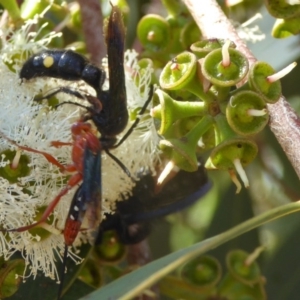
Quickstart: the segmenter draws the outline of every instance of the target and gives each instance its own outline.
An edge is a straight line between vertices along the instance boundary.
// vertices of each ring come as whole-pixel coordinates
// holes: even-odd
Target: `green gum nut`
[[[202,66],[202,72],[205,77],[213,84],[218,85],[222,87],[230,87],[235,85],[239,82],[245,77],[247,73],[249,68],[249,64],[247,58],[240,52],[232,48],[228,48],[229,60],[224,58],[226,57],[223,54],[223,49],[217,49],[209,53],[204,59]]]
[[[216,259],[211,256],[202,256],[195,259],[190,262],[183,267],[181,271],[181,277],[186,281],[191,284],[195,285],[200,288],[207,289],[211,289],[215,287],[219,281],[221,277],[221,266],[217,259]]]
[[[292,18],[298,16],[300,16],[300,5],[290,5],[287,0],[264,0],[267,9],[272,16],[283,19]]]
[[[201,138],[198,142],[198,145],[201,149],[200,153],[202,150],[203,152],[213,148],[214,146],[215,148],[215,131],[213,127],[213,125]]]
[[[95,251],[97,255],[98,259],[100,259],[102,263],[102,264],[111,265],[117,264],[119,262],[124,259],[125,256],[127,251],[126,247],[117,239],[116,234],[114,231],[106,231],[108,232],[104,232],[101,244],[95,247]]]
[[[17,291],[23,279],[22,278],[25,268],[25,263],[23,259],[14,259],[16,260],[11,260],[3,263],[0,268],[0,299],[2,299],[10,297]]]
[[[225,101],[227,103],[229,98],[230,88],[231,87],[225,87],[217,85],[212,85],[210,89],[210,90],[215,96],[218,101],[221,105],[221,106],[224,105]]]
[[[199,58],[203,58],[209,53],[214,50],[221,48],[225,44],[226,40],[222,39],[218,39],[214,38],[215,39],[208,39],[200,41],[198,41],[194,43],[190,46],[190,50]],[[229,47],[234,48],[236,48],[236,46],[234,42],[230,42],[230,43]]]
[[[198,65],[196,56],[189,52],[183,52],[175,57],[172,61],[168,62],[162,71],[159,80],[160,85],[163,89],[170,90],[176,90],[183,89],[187,90],[195,95],[204,101],[211,102],[214,98],[212,94],[204,92],[203,87],[197,76],[197,69]]]
[[[226,264],[229,271],[232,276],[237,280],[247,285],[251,286],[256,283],[258,283],[261,279],[261,272],[259,267],[256,261],[252,261],[248,263],[247,261],[250,256],[250,254],[242,250],[235,250],[230,252],[229,252],[226,257]]]
[[[145,16],[139,21],[137,29],[137,35],[141,43],[147,50],[154,51],[164,51],[168,47],[170,42],[171,30],[169,24],[165,19],[158,15],[150,14]]]
[[[213,124],[213,118],[209,115],[203,117],[194,127],[194,128],[181,138],[177,139],[173,138],[174,139],[164,140],[160,141],[159,146],[165,156],[176,166],[183,170],[191,172],[196,171],[198,167],[198,163],[196,153],[199,139],[206,133]]]
[[[299,34],[300,30],[300,18],[298,15],[298,17],[290,19],[277,19],[274,24],[272,30],[272,36],[276,38],[286,38],[292,36],[290,35],[295,35]]]
[[[3,167],[0,167],[0,175],[1,177],[6,179],[11,183],[16,183],[18,182],[20,177],[25,177],[29,175],[31,171],[30,167],[27,165],[30,163],[30,159],[27,155],[21,154],[21,151],[14,151],[6,150],[1,153],[1,156],[5,156],[5,160],[10,161],[10,163]],[[13,162],[17,157],[18,162],[16,166],[17,167],[13,167]]]
[[[275,70],[268,64],[264,62],[255,62],[251,67],[249,72],[248,81],[251,89],[258,93],[264,100],[265,102],[270,103],[274,103],[278,101],[281,95],[281,84],[280,80],[274,81],[270,81],[267,77],[275,74]]]
[[[184,26],[180,33],[180,41],[182,45],[183,49],[189,49],[190,45],[195,42],[200,40],[202,35],[200,30],[196,23],[194,21],[190,21]]]
[[[217,293],[216,289],[205,289],[189,283],[180,278],[173,275],[167,276],[160,280],[158,284],[159,286],[159,290],[162,295],[166,296],[171,299],[182,299],[199,300],[203,300],[214,299],[214,297]]]
[[[216,169],[225,170],[229,171],[232,181],[236,184],[237,188],[236,194],[240,192],[241,186],[235,175],[236,171],[238,173],[245,186],[245,187],[249,187],[249,182],[246,174],[244,168],[246,166],[256,157],[258,151],[257,146],[253,141],[237,136],[230,127],[224,115],[220,114],[214,118],[216,122],[216,128],[215,132],[216,140],[216,147],[212,151],[209,158],[204,166],[208,169]]]
[[[211,161],[215,168],[222,170],[228,170],[236,168],[234,160],[239,160],[242,167],[246,166],[254,159],[257,154],[257,146],[253,141],[237,137],[223,142],[217,146],[213,150],[210,157]]]
[[[257,93],[250,91],[242,91],[233,95],[227,105],[226,112],[226,117],[231,128],[238,134],[243,136],[247,136],[256,134],[262,130],[267,124],[269,119],[269,115],[266,106],[266,104]]]
[[[203,116],[206,106],[204,102],[196,101],[192,102],[186,101],[177,101],[161,90],[159,89],[155,92],[159,99],[160,104],[154,107],[151,112],[152,117],[157,118],[161,120],[161,125],[159,130],[159,134],[163,135],[178,119],[191,117],[194,116]]]
[[[177,20],[175,21],[169,18],[168,21],[170,25],[171,29],[171,38],[168,50],[171,53],[177,54],[185,50],[182,45],[181,40],[181,35],[182,27],[181,22]]]
[[[218,291],[218,296],[219,294],[222,299],[232,299],[255,300],[265,300],[267,299],[266,292],[264,286],[264,281],[262,278],[260,282],[259,282],[250,286],[243,283],[237,280],[229,273],[225,275],[225,276],[222,280],[219,286]]]

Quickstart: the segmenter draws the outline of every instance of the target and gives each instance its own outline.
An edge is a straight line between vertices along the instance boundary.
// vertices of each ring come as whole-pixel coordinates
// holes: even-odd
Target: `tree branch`
[[[92,54],[91,55],[91,61],[97,65],[101,65],[102,59],[106,54],[106,47],[104,39],[103,30],[103,18],[99,0],[78,0],[80,7],[82,21],[82,25],[86,43],[88,53]]]

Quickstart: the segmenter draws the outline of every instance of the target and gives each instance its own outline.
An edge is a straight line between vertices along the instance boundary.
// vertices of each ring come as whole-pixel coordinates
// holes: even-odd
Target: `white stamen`
[[[233,105],[232,101],[234,98],[235,97],[231,96],[229,102],[229,103],[231,107],[236,107],[237,104]]]
[[[155,32],[153,31],[149,31],[147,35],[147,40],[149,41],[153,41],[155,37]]]
[[[241,162],[239,158],[237,158],[233,160],[233,163],[236,169],[236,170],[244,184],[244,185],[247,189],[249,186],[249,181],[245,172],[245,171],[242,166]]]
[[[241,25],[241,27],[248,27],[246,26],[250,25],[258,19],[262,19],[262,15],[260,13],[256,13],[255,15]]]
[[[13,169],[17,169],[18,167],[21,156],[22,150],[20,149],[19,148],[16,152],[15,156],[11,164],[11,168]]]
[[[267,114],[267,109],[258,110],[256,109],[248,109],[247,112],[248,115],[251,116],[263,116]]]
[[[230,44],[230,40],[227,40],[223,46],[222,49],[222,63],[223,67],[228,67],[230,64],[230,57],[228,49],[229,49]]]
[[[162,172],[161,173],[157,181],[157,184],[160,185],[162,184],[167,177],[171,172],[172,171],[177,168],[179,167],[176,167],[173,161],[169,161]]]
[[[250,266],[259,256],[266,248],[263,244],[262,246],[256,248],[247,258],[244,263],[245,266]]]
[[[295,62],[292,63],[280,71],[274,74],[267,77],[268,82],[270,82],[271,83],[279,80],[286,75],[292,71],[292,69],[296,67],[297,63]]]
[[[234,170],[229,170],[229,173],[232,181],[236,186],[237,187],[236,194],[237,194],[241,191],[242,187],[241,184],[236,176],[236,174]]]
[[[199,146],[197,147],[204,148],[205,148],[205,145],[203,141],[203,137],[201,137],[198,141],[197,145]]]

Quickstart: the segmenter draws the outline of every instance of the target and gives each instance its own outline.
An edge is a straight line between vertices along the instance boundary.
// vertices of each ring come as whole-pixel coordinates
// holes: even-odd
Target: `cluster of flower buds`
[[[149,14],[143,17],[139,22],[137,29],[137,35],[144,48],[142,55],[144,57],[150,57],[153,61],[156,67],[163,67],[172,56],[173,55],[188,49],[191,44],[197,41],[201,38],[201,34],[200,30],[193,19],[192,19],[185,6],[179,1],[171,1],[165,0],[163,2],[168,12],[168,17],[164,18],[156,14]]]
[[[265,0],[265,4],[268,11],[273,17],[277,18],[273,27],[272,31],[272,35],[277,38],[283,38],[298,34],[300,33],[300,4],[299,0]]]
[[[169,158],[169,163],[159,179],[159,182],[163,181],[167,173],[175,166],[187,171],[195,171],[197,167],[197,155],[207,150],[212,150],[206,164],[207,169],[214,169],[227,170],[237,187],[237,192],[241,190],[241,185],[236,175],[237,173],[247,188],[249,184],[244,168],[256,157],[258,149],[252,138],[267,125],[269,117],[266,103],[274,103],[279,100],[281,93],[281,85],[279,79],[295,66],[295,63],[276,74],[272,67],[263,62],[257,62],[249,68],[248,60],[241,52],[237,50],[232,42],[213,39],[194,43],[191,47],[191,52],[186,51],[181,53],[166,64],[162,71],[159,79],[160,89],[156,90],[155,106],[152,110],[151,115],[160,121],[159,134],[163,137],[159,145],[165,157]],[[181,90],[189,91],[190,95],[187,102],[182,96]],[[242,81],[246,83],[240,87]],[[168,91],[170,95],[163,91]]]
[[[222,270],[220,262],[212,256],[207,255],[196,258],[184,266],[181,270],[179,277],[173,275],[165,278],[160,284],[160,289],[161,293],[170,296],[186,295],[192,295],[198,299],[208,299],[213,298],[217,295],[223,299],[245,299],[262,300],[266,299],[266,294],[264,286],[265,281],[262,275],[258,264],[255,260],[263,247],[260,247],[250,254],[242,250],[234,250],[228,253],[226,257],[226,264],[227,270],[226,274],[222,277]]]

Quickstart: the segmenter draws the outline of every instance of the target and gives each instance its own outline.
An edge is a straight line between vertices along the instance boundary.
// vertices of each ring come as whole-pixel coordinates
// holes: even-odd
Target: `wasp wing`
[[[81,186],[81,191],[82,203],[84,203],[86,207],[86,216],[88,220],[89,228],[97,228],[100,223],[101,219],[102,201],[102,191],[101,168],[101,152],[100,148],[95,154],[89,147],[86,147],[84,153],[83,179]]]

